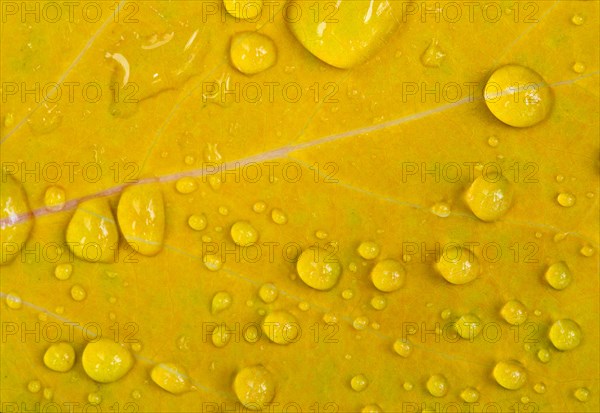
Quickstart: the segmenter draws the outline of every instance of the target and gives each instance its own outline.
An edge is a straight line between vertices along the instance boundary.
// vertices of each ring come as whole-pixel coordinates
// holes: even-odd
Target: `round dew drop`
[[[465,314],[458,319],[455,323],[455,328],[460,337],[464,338],[462,339],[472,340],[482,331],[483,325],[480,319],[476,315],[470,314]]]
[[[234,223],[230,231],[232,239],[236,244],[243,247],[251,245],[257,242],[258,238],[258,233],[256,229],[249,223],[245,221],[239,221]]]
[[[85,290],[82,286],[78,285],[74,285],[71,289],[71,297],[76,301],[82,301],[86,298],[86,294],[87,295]]]
[[[192,177],[183,177],[176,181],[176,182],[175,186],[177,191],[182,194],[189,194],[197,190],[198,188],[198,184],[196,180]]]
[[[537,352],[537,356],[540,361],[544,363],[546,363],[550,361],[550,357],[551,357],[550,353],[548,349],[541,349]]]
[[[67,372],[73,367],[75,360],[75,352],[73,348],[69,343],[64,342],[60,342],[51,345],[46,351],[43,358],[44,364],[51,370],[59,372]]]
[[[370,404],[365,406],[361,409],[361,413],[383,413],[383,409],[378,405],[376,404]]]
[[[55,269],[54,274],[57,279],[61,280],[65,280],[69,279],[72,273],[72,265],[68,263],[63,263],[65,264],[60,264],[55,267]]]
[[[266,403],[270,403],[275,396],[276,384],[274,377],[264,366],[260,365],[247,367],[238,372],[233,383],[233,389],[240,402],[248,409],[253,410],[261,410]]]
[[[41,389],[41,385],[40,381],[36,380],[33,380],[29,382],[27,386],[29,392],[30,391],[32,393],[36,393],[40,391]]]
[[[368,386],[369,382],[367,378],[362,374],[360,374],[353,377],[352,376],[351,383],[350,383],[353,390],[357,392],[361,392],[365,390]]]
[[[13,292],[14,293],[11,293],[7,294],[5,300],[8,307],[12,309],[20,309],[22,306],[22,301],[21,297],[17,294]]]
[[[275,285],[271,283],[265,283],[260,287],[259,292],[259,296],[263,302],[268,303],[266,304],[271,303],[275,301],[277,299],[278,295],[278,291]]]
[[[402,264],[395,260],[389,259],[378,262],[371,271],[371,279],[375,287],[382,292],[392,292],[397,290],[405,284],[406,272]]]
[[[277,51],[274,43],[268,36],[255,32],[248,31],[237,33],[232,37],[230,48],[230,59],[233,66],[241,72],[248,75],[259,73],[266,70],[275,65],[277,58]]]
[[[207,226],[207,219],[205,214],[193,214],[195,215],[191,215],[188,219],[188,224],[190,228],[196,231],[200,231],[204,230]]]
[[[476,403],[479,398],[480,394],[478,390],[472,387],[468,387],[461,392],[460,396],[465,402],[470,403]]]
[[[370,303],[372,307],[373,308],[380,311],[385,309],[387,305],[387,299],[382,295],[375,295],[370,301]]]
[[[583,387],[579,387],[581,388],[576,389],[574,393],[575,398],[581,402],[586,402],[589,398],[590,393],[589,389]]]
[[[447,248],[445,252],[434,266],[444,279],[452,284],[460,285],[473,281],[480,274],[480,267],[478,259],[470,250],[456,246]]]
[[[380,253],[380,248],[378,244],[372,241],[366,241],[361,243],[357,249],[357,251],[362,258],[369,260],[375,259]]]
[[[483,221],[488,222],[496,221],[504,215],[509,209],[512,204],[514,189],[508,180],[502,176],[497,176],[479,176],[473,182],[466,193],[465,198],[466,202],[474,215]]]
[[[551,327],[549,333],[549,337],[554,346],[559,350],[565,351],[575,349],[580,343],[582,338],[582,334],[580,326],[572,320],[568,319],[562,319],[555,322]]]
[[[287,222],[287,216],[283,210],[277,208],[272,210],[271,217],[274,223],[281,225],[286,224]]]
[[[189,391],[191,387],[189,381],[189,377],[185,369],[182,367],[172,363],[161,363],[155,366],[154,366],[151,372],[151,380],[163,389],[173,394],[180,394]]]
[[[502,361],[497,363],[492,372],[493,376],[498,384],[503,387],[510,390],[516,390],[524,386],[527,380],[527,374],[524,368],[520,363],[513,361]]]
[[[94,380],[101,383],[108,383],[116,381],[126,375],[133,366],[134,360],[129,351],[119,344],[111,340],[103,338],[95,342],[88,343],[83,352],[81,360],[83,368],[88,376]]]
[[[203,257],[203,262],[206,268],[210,271],[217,271],[222,268],[222,263],[221,259],[218,254],[208,254]]]
[[[230,335],[228,330],[225,325],[219,325],[213,330],[212,337],[212,341],[215,346],[219,348],[226,346],[230,339]]]
[[[557,290],[562,290],[566,288],[571,282],[572,278],[572,274],[569,268],[566,263],[561,261],[553,264],[546,270],[545,274],[545,278],[549,285],[553,288]]]
[[[512,325],[520,325],[526,321],[528,313],[526,307],[520,302],[516,300],[511,300],[506,303],[502,308],[500,312],[505,321]]]
[[[228,292],[222,291],[216,293],[213,297],[211,305],[211,310],[212,314],[216,314],[230,307],[232,303],[232,297]]]
[[[260,16],[262,11],[262,0],[223,0],[225,8],[230,15],[234,17],[239,19],[252,20]]]
[[[298,274],[304,283],[315,289],[324,291],[333,288],[337,283],[342,272],[342,268],[337,257],[328,251],[318,247],[316,248],[310,248],[302,252],[297,262],[296,267]]]
[[[398,339],[394,342],[393,347],[394,351],[399,355],[405,358],[410,356],[412,352],[412,345],[408,339]]]
[[[277,344],[285,345],[296,341],[299,335],[300,328],[297,319],[290,313],[284,310],[279,310],[270,313],[263,319],[262,326],[263,331],[271,341]]]
[[[437,397],[442,397],[446,395],[448,391],[449,385],[446,378],[441,375],[432,375],[428,380],[426,384],[427,389],[432,396]]]
[[[570,207],[574,206],[576,202],[576,196],[570,193],[561,193],[557,195],[557,200],[558,204],[564,207]]]
[[[527,67],[516,65],[507,65],[498,69],[490,76],[484,91],[484,96],[487,107],[497,119],[513,127],[527,127],[535,125],[547,118],[553,105],[553,95],[549,86],[539,74]]]
[[[44,199],[44,203],[47,209],[51,211],[59,211],[63,209],[66,202],[66,195],[64,189],[60,187],[56,186],[49,186],[45,192]]]

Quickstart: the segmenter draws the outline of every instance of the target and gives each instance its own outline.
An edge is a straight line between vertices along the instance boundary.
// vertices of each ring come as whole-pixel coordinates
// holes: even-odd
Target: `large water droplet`
[[[446,395],[449,389],[449,385],[447,379],[442,375],[437,374],[431,376],[428,380],[426,384],[427,389],[432,396],[437,397],[442,397]]]
[[[499,385],[510,390],[516,390],[524,386],[527,380],[527,374],[524,367],[519,363],[515,361],[502,361],[497,363],[493,370],[493,376]]]
[[[565,262],[561,261],[553,264],[546,270],[545,274],[545,278],[549,285],[555,289],[559,290],[563,290],[570,284],[572,279],[572,275],[571,271]]]
[[[253,410],[259,410],[267,403],[271,402],[275,395],[276,382],[272,374],[262,364],[244,368],[238,372],[234,380],[233,387],[236,394],[240,402],[247,408]]]
[[[580,344],[582,337],[582,332],[580,326],[574,321],[570,319],[561,319],[554,322],[549,331],[548,335],[553,345],[558,349],[563,351],[575,349]]]
[[[468,205],[474,214],[480,219],[487,222],[496,221],[506,213],[512,204],[513,194],[514,190],[508,180],[502,176],[493,179],[490,177],[479,176],[473,182],[466,193],[465,198]]]
[[[129,351],[115,341],[105,338],[101,338],[100,340],[88,343],[83,352],[81,360],[83,368],[89,377],[98,382],[103,383],[110,383],[118,380],[127,374],[134,364],[134,360]]]
[[[404,285],[406,277],[406,272],[404,266],[398,261],[392,259],[388,259],[379,262],[375,265],[370,274],[372,282],[377,289],[384,292],[392,292],[397,290]]]
[[[328,290],[334,287],[337,283],[342,271],[342,267],[334,254],[322,248],[310,248],[301,253],[297,262],[296,267],[298,274],[305,284],[318,290]]]

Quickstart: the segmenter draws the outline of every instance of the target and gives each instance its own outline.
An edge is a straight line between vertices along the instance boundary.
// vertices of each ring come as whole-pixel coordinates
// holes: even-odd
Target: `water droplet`
[[[139,390],[135,390],[133,391],[132,391],[131,395],[133,399],[137,400],[141,399],[142,396],[140,391]]]
[[[88,402],[93,405],[98,405],[101,403],[102,399],[101,395],[97,393],[89,393],[88,396]]]
[[[548,363],[550,360],[550,353],[548,350],[548,349],[543,348],[539,350],[537,354],[539,360],[543,363]]]
[[[499,142],[498,138],[496,136],[492,136],[488,138],[488,145],[495,148],[496,147],[498,146]]]
[[[22,306],[22,301],[21,297],[17,294],[13,292],[12,292],[8,294],[7,293],[5,300],[8,307],[12,309],[20,309]]]
[[[408,382],[404,382],[403,384],[403,388],[407,391],[411,391],[414,387],[412,383]]]
[[[589,398],[590,393],[589,389],[588,389],[584,387],[579,387],[581,388],[576,389],[574,393],[575,398],[580,401],[582,402],[586,402]]]
[[[480,267],[478,259],[470,250],[456,246],[451,246],[446,248],[444,254],[441,255],[439,261],[435,264],[435,268],[449,283],[458,285],[465,284],[474,280],[480,274]]]
[[[500,312],[505,321],[512,325],[520,325],[526,321],[528,313],[526,307],[520,302],[516,300],[511,300],[506,303],[502,308]]]
[[[198,188],[198,184],[195,178],[191,177],[183,177],[176,181],[176,182],[175,186],[177,191],[182,194],[189,194],[197,190]]]
[[[27,121],[28,124],[33,133],[41,135],[42,134],[46,134],[52,132],[60,126],[63,118],[61,109],[57,103],[44,102],[33,112],[31,114]]]
[[[61,280],[65,280],[69,279],[72,273],[72,265],[68,263],[64,263],[56,266],[55,269],[54,274],[57,279]]]
[[[376,404],[370,404],[365,406],[361,409],[361,413],[383,413],[383,409],[378,405]]]
[[[352,376],[351,382],[350,384],[353,390],[357,392],[361,392],[365,390],[368,386],[369,382],[365,375],[361,374],[359,374],[353,377]]]
[[[460,396],[465,402],[470,403],[476,403],[479,398],[480,394],[478,390],[472,387],[468,387],[461,392]]]
[[[277,224],[281,225],[286,224],[288,219],[286,214],[285,213],[285,212],[280,209],[276,208],[272,210],[271,217],[273,221]]]
[[[154,366],[151,372],[151,380],[163,389],[174,394],[180,394],[190,390],[190,382],[188,374],[184,368],[173,363],[161,363],[155,366]]]
[[[266,210],[267,206],[265,202],[259,201],[257,202],[255,202],[253,206],[253,211],[257,213],[262,213]]]
[[[457,332],[462,339],[467,339],[471,341],[482,331],[483,325],[480,319],[476,315],[470,314],[464,314],[455,322],[454,326]]]
[[[296,265],[297,273],[305,284],[317,290],[328,290],[334,287],[337,283],[342,271],[342,268],[337,257],[327,250],[320,248],[309,248],[301,253]]]
[[[566,207],[571,207],[575,204],[576,200],[576,196],[570,193],[560,193],[557,197],[557,201],[561,206]]]
[[[524,386],[527,379],[527,374],[523,366],[519,363],[515,361],[502,361],[497,363],[493,370],[493,375],[498,384],[503,387],[510,390],[516,390]]]
[[[440,66],[446,55],[439,46],[437,39],[433,39],[428,47],[424,52],[421,57],[421,62],[424,66],[429,67],[435,68]]]
[[[51,186],[46,189],[44,197],[44,204],[48,210],[55,211],[62,210],[65,204],[66,200],[66,195],[64,189],[58,186]]]
[[[579,26],[583,25],[585,20],[584,20],[583,16],[579,14],[574,14],[576,15],[573,15],[571,20],[573,24]]]
[[[580,252],[581,254],[586,257],[590,257],[593,256],[595,251],[594,248],[588,245],[581,247]]]
[[[378,244],[372,241],[363,241],[357,249],[358,254],[363,258],[369,260],[375,259],[380,253],[380,248]]]
[[[207,218],[205,214],[192,214],[188,219],[188,224],[190,228],[196,231],[200,231],[204,230],[207,226]]]
[[[295,342],[299,333],[299,325],[297,319],[290,313],[284,310],[280,310],[276,311],[273,311],[264,318],[262,324],[262,330],[271,341],[278,344],[284,345]]]
[[[441,315],[440,313],[441,318],[445,320],[449,319],[452,314],[452,311],[449,309],[444,309],[443,311],[442,309]]]
[[[114,260],[114,249],[118,244],[118,230],[110,207],[106,198],[100,198],[87,201],[80,204],[69,222],[66,235],[66,239],[70,248],[74,255],[81,259],[93,262],[110,262]]]
[[[223,1],[226,11],[232,16],[238,19],[242,19],[246,20],[255,21],[254,19],[261,15],[262,7],[262,0],[225,0]]]
[[[358,267],[356,263],[352,262],[348,265],[349,272],[350,271],[354,273],[357,271]]]
[[[576,73],[580,74],[584,73],[586,68],[584,64],[580,62],[575,62],[572,67],[573,71]]]
[[[238,221],[232,225],[230,233],[233,241],[238,245],[243,247],[251,245],[256,243],[258,239],[258,232],[249,222],[245,221]]]
[[[338,318],[335,314],[331,313],[325,313],[323,317],[323,321],[326,323],[333,324],[338,322]]]
[[[211,271],[217,271],[222,268],[222,262],[220,257],[219,254],[207,254],[203,256],[203,262],[206,268]]]
[[[538,383],[536,383],[533,388],[536,393],[541,394],[545,393],[546,391],[546,386],[544,383],[540,382]]]
[[[48,388],[44,388],[43,393],[43,397],[47,400],[52,400],[53,396],[54,396],[54,392],[52,389]]]
[[[564,175],[559,175],[561,174],[557,175],[555,179],[556,179],[556,182],[560,183],[564,181],[565,178]]]
[[[219,348],[226,346],[230,339],[230,334],[225,324],[221,324],[214,329],[212,335],[212,341],[215,346]]]
[[[131,344],[131,348],[134,352],[139,353],[142,349],[142,345],[139,341]]]
[[[40,381],[36,380],[33,380],[29,382],[27,386],[28,390],[32,393],[36,393],[40,391],[41,389],[41,385]]]
[[[539,239],[542,238],[543,234],[540,232],[536,232],[535,235],[535,237]]]
[[[544,120],[549,114],[553,104],[553,95],[550,87],[539,74],[529,68],[517,65],[506,65],[496,70],[490,77],[485,87],[484,94],[486,105],[497,119],[513,127],[527,127],[532,126]]]
[[[574,349],[580,344],[582,336],[581,328],[577,323],[569,319],[561,319],[554,322],[549,331],[549,337],[552,343],[557,349],[565,351]]]
[[[432,396],[437,397],[442,397],[446,395],[448,391],[449,385],[446,378],[441,375],[432,375],[428,380],[426,384],[427,389]]]
[[[348,300],[352,299],[354,296],[354,291],[351,289],[346,289],[342,291],[341,295],[343,299]]]
[[[266,404],[271,402],[275,395],[276,383],[272,374],[262,365],[254,365],[256,366],[246,367],[239,371],[234,379],[233,388],[240,402],[246,407],[250,409],[255,409]]]
[[[393,350],[399,355],[405,358],[410,356],[412,352],[413,347],[410,341],[406,338],[402,338],[396,340],[393,345]]]
[[[255,74],[266,70],[275,65],[277,58],[277,51],[274,43],[267,35],[252,31],[235,33],[231,39],[230,52],[230,57],[232,65],[241,72],[245,74]]]
[[[253,343],[257,342],[260,338],[260,332],[256,326],[252,325],[249,326],[243,330],[244,338],[248,343]]]
[[[232,303],[232,297],[227,291],[221,291],[216,293],[213,297],[211,305],[211,310],[212,314],[216,314],[230,307]]]
[[[508,180],[502,176],[492,179],[491,177],[479,176],[473,182],[467,192],[465,198],[467,203],[474,215],[483,221],[488,222],[496,221],[504,215],[509,209],[512,203],[514,190],[512,186]]]
[[[322,240],[327,238],[328,237],[328,233],[326,231],[322,230],[317,230],[315,233],[316,238],[320,239]]]
[[[165,221],[165,216],[164,203],[162,193],[156,185],[152,184],[131,186],[125,189],[120,198],[117,211],[117,215],[119,226],[123,235],[134,251],[146,256],[155,256],[162,248],[164,235]]]
[[[187,335],[182,335],[177,338],[176,343],[177,346],[179,350],[184,351],[188,351],[190,348],[190,339]]]
[[[363,330],[367,327],[369,323],[369,319],[365,316],[361,316],[356,318],[353,321],[353,327],[357,330]]]
[[[108,383],[116,381],[126,375],[133,366],[134,360],[130,353],[125,348],[115,341],[106,338],[102,338],[95,342],[91,342],[86,345],[81,358],[82,366],[89,377],[98,382],[103,383]]]
[[[278,295],[278,291],[275,285],[271,283],[265,283],[260,287],[259,292],[259,296],[263,302],[267,303],[271,303],[275,301],[277,299]]]
[[[3,246],[0,250],[0,265],[12,261],[17,255],[17,253],[27,240],[31,231],[33,224],[33,217],[30,210],[26,194],[21,184],[11,175],[7,175],[2,168],[0,175],[2,186],[0,193],[0,219],[5,221],[0,228],[0,236]],[[20,215],[25,215],[27,219],[20,221]],[[14,245],[16,249],[7,248],[8,245]]]
[[[376,295],[371,299],[370,303],[373,308],[380,311],[386,308],[387,304],[387,299],[382,295]]]
[[[75,351],[69,343],[61,342],[52,344],[46,351],[44,354],[44,363],[49,369],[63,373],[70,370],[75,362]]]
[[[439,217],[444,218],[448,217],[451,213],[451,209],[450,205],[444,202],[438,202],[431,207],[430,211],[435,215]]]
[[[370,276],[374,286],[379,290],[383,292],[392,292],[397,290],[404,285],[406,277],[406,271],[400,262],[390,259],[389,259],[378,262],[372,269]]]
[[[309,303],[305,301],[301,301],[298,305],[298,308],[302,311],[308,311],[310,309],[310,305]]]
[[[7,129],[12,127],[14,123],[14,115],[11,111],[10,113],[7,113],[4,117],[4,125]]]
[[[571,283],[572,279],[572,275],[571,271],[565,262],[561,261],[553,264],[546,270],[545,274],[545,278],[549,285],[553,288],[557,290],[563,290]]]
[[[70,289],[71,297],[76,301],[83,301],[86,297],[86,292],[84,288],[80,285],[76,285],[78,284],[72,286],[71,291]]]
[[[220,175],[214,174],[208,176],[208,182],[212,189],[216,191],[217,191],[221,188],[222,184],[222,179]]]
[[[531,401],[530,400],[528,396],[522,396],[521,399],[520,399],[523,404],[527,404]]]

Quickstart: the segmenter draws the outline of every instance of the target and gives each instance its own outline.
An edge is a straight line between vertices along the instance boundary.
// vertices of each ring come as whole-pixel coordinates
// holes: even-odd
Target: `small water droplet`
[[[480,394],[478,390],[472,387],[468,387],[462,391],[460,395],[463,400],[468,403],[476,403],[479,398]]]
[[[449,309],[444,309],[443,311],[442,309],[441,315],[440,313],[441,318],[445,320],[449,319],[452,314],[452,311]]]
[[[430,211],[435,215],[439,217],[444,218],[448,217],[451,213],[451,208],[449,204],[444,202],[438,202],[431,207]]]
[[[346,289],[342,291],[341,295],[343,299],[348,300],[352,299],[354,297],[354,293],[353,290],[349,289]]]
[[[580,252],[581,254],[586,257],[590,257],[593,256],[595,251],[594,248],[588,245],[581,247]]]
[[[258,232],[249,222],[245,221],[238,221],[232,225],[230,233],[231,237],[235,244],[243,247],[251,245],[256,243],[259,236]]]
[[[218,209],[219,214],[223,216],[227,216],[229,214],[229,210],[228,208],[224,206],[220,206]]]
[[[581,74],[585,72],[585,68],[586,69],[584,64],[580,62],[575,62],[572,67],[573,71],[576,73]]]
[[[54,396],[54,392],[52,389],[48,388],[44,388],[43,391],[43,397],[47,400],[52,400],[53,396]]]
[[[553,288],[557,290],[562,290],[566,288],[571,282],[572,278],[572,273],[571,271],[565,262],[561,261],[553,264],[546,270],[545,274],[545,278],[549,285]]]
[[[424,66],[429,67],[436,68],[440,66],[446,55],[439,46],[437,39],[432,39],[431,43],[421,56],[421,61]]]
[[[554,322],[549,331],[548,336],[553,345],[559,350],[565,351],[574,349],[579,346],[582,338],[582,332],[580,326],[574,321],[570,319],[561,319]]]
[[[178,192],[182,194],[189,194],[197,190],[198,188],[198,184],[195,178],[191,177],[184,177],[177,180],[175,185]]]
[[[184,159],[184,163],[187,165],[193,165],[195,162],[195,157],[190,155],[186,155]]]
[[[267,303],[271,303],[275,301],[277,299],[278,295],[278,290],[274,284],[270,283],[265,283],[260,287],[259,292],[259,296],[263,302]]]
[[[257,213],[262,213],[266,210],[267,206],[265,202],[261,201],[257,201],[259,202],[255,202],[253,206],[253,211]]]
[[[586,402],[589,398],[590,393],[589,389],[588,389],[584,387],[579,387],[581,388],[576,389],[574,393],[575,398],[580,401],[582,402]]]
[[[33,380],[29,382],[27,386],[28,390],[32,393],[36,393],[40,391],[41,389],[41,385],[40,381],[36,380]]]
[[[142,396],[140,391],[139,390],[135,390],[133,391],[132,391],[131,395],[133,399],[137,400],[141,399]]]
[[[225,291],[221,291],[216,293],[213,297],[211,305],[211,310],[212,314],[216,314],[230,307],[232,303],[232,295]]]
[[[534,385],[534,391],[539,394],[542,394],[546,392],[546,386],[544,383],[540,382]]]
[[[364,316],[360,316],[356,318],[355,318],[353,322],[353,327],[357,330],[363,330],[368,326],[369,322],[368,318]]]
[[[515,361],[501,361],[496,364],[493,370],[493,375],[497,383],[504,388],[511,390],[515,390],[523,387],[527,379],[527,374],[523,366],[519,363]]]
[[[102,399],[101,395],[97,393],[89,393],[88,396],[88,402],[93,405],[97,405],[101,403]]]
[[[523,323],[527,320],[527,310],[525,306],[520,302],[516,300],[510,300],[503,306],[500,312],[505,321],[512,325],[519,325]]]
[[[58,186],[51,186],[46,189],[44,197],[44,203],[47,209],[53,211],[58,211],[62,210],[65,204],[66,200],[66,195],[64,189]]]
[[[370,303],[373,308],[380,311],[386,308],[387,304],[387,299],[382,295],[376,295],[371,299]]]
[[[576,196],[570,193],[561,193],[556,197],[557,201],[561,206],[566,207],[572,207],[576,202]]]
[[[583,25],[585,21],[583,16],[579,14],[576,14],[572,16],[571,21],[574,24],[578,26],[579,26]]]
[[[281,225],[286,224],[288,219],[287,216],[283,210],[276,208],[272,210],[271,217],[273,221],[277,224]]]
[[[428,380],[426,384],[427,389],[432,396],[437,397],[442,397],[446,395],[448,391],[449,387],[448,381],[444,376],[436,374],[431,376]]]
[[[8,307],[12,309],[20,309],[22,306],[22,301],[21,297],[17,294],[13,292],[12,292],[8,294],[7,293],[5,300]]]
[[[317,230],[315,233],[316,238],[321,239],[321,240],[326,239],[328,235],[326,231],[321,230]]]
[[[182,367],[173,363],[160,363],[153,367],[151,374],[151,380],[163,389],[174,394],[180,394],[188,391],[191,389],[189,376],[186,370]]]
[[[208,176],[208,182],[211,187],[214,191],[218,191],[221,188],[222,184],[222,179],[220,175],[214,174]]]
[[[77,284],[72,286],[71,291],[71,297],[76,301],[83,301],[86,297],[86,292],[84,288],[80,285],[77,285]]]
[[[219,254],[207,254],[203,256],[203,262],[206,268],[211,271],[217,271],[222,268],[222,262]]]
[[[200,231],[205,229],[207,226],[207,218],[205,214],[192,214],[188,219],[188,224],[190,228],[196,231]]]
[[[410,341],[406,338],[402,338],[396,340],[393,345],[393,350],[399,355],[405,358],[410,356],[412,352],[413,347]]]
[[[411,391],[414,387],[412,383],[408,382],[404,382],[403,384],[403,388],[407,391]]]
[[[255,74],[266,70],[275,65],[277,58],[277,51],[274,42],[266,35],[256,32],[247,31],[236,33],[231,40],[229,53],[231,64],[242,73],[247,74]]]
[[[353,377],[352,376],[351,383],[350,383],[353,390],[357,392],[361,392],[365,390],[368,386],[369,385],[369,381],[368,380],[364,374],[360,374]]]

